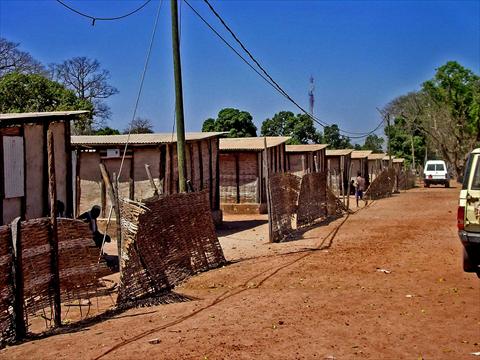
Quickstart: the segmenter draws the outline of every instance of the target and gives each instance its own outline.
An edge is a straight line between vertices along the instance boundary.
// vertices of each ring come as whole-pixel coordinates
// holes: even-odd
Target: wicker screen
[[[226,262],[216,234],[209,204],[209,196],[207,191],[191,193],[166,195],[143,204],[125,200],[121,204],[123,245],[122,254],[122,278],[118,301],[120,303],[142,298],[173,287],[186,278],[196,273],[218,267]]]
[[[302,177],[301,185],[298,202],[297,219],[297,227],[299,228],[311,225],[320,220],[326,219],[327,215],[327,189],[326,182],[327,178],[325,173],[309,173]]]
[[[10,228],[7,224],[3,226],[0,226],[0,345],[13,340],[14,335],[13,328],[13,319],[12,308],[14,299],[12,283],[13,280],[11,275],[12,265],[12,254],[11,243]]]
[[[301,182],[301,178],[291,173],[277,173],[270,176],[269,180],[271,208],[272,234],[271,242],[279,242],[288,238],[294,235],[294,228],[293,224],[297,210],[297,204],[300,191]]]
[[[391,196],[392,192],[393,193],[396,181],[396,174],[394,168],[390,168],[381,172],[370,185],[365,193],[366,198],[373,200]]]

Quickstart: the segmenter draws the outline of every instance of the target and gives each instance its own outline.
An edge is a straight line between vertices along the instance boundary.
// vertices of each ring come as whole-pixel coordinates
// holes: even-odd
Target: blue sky
[[[309,75],[316,77],[315,114],[324,121],[337,124],[343,129],[362,132],[373,129],[380,119],[375,109],[384,105],[397,96],[419,88],[420,84],[434,75],[435,69],[449,60],[456,60],[478,74],[480,70],[480,1],[212,1],[213,5],[256,57],[283,88],[304,107],[308,108]],[[21,48],[45,64],[62,61],[75,56],[85,56],[98,59],[111,74],[111,83],[121,92],[107,100],[114,114],[108,125],[124,130],[131,119],[133,108],[158,2],[153,0],[140,12],[126,19],[110,22],[97,22],[94,27],[89,20],[70,12],[53,0],[34,1],[2,0],[0,4],[0,36],[21,44]],[[181,40],[186,130],[198,132],[204,119],[215,116],[223,107],[234,107],[251,112],[258,129],[263,120],[282,110],[298,112],[295,107],[273,90],[229,49],[183,4],[181,8]],[[173,123],[174,101],[169,2],[164,0],[156,39],[138,114],[152,119],[156,132],[171,132]],[[144,0],[100,0],[94,1],[64,0],[70,5],[84,12],[101,17],[121,15],[141,5]],[[219,30],[228,37],[202,1],[191,0],[191,4]]]

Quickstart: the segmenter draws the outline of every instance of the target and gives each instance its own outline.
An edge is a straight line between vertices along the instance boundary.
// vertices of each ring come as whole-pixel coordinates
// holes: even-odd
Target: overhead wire
[[[250,58],[274,85],[278,90],[286,98],[299,109],[307,115],[311,117],[316,123],[323,127],[332,125],[323,121],[316,117],[312,114],[307,111],[300,105],[280,86],[251,53],[241,41],[238,37],[223,19],[220,15],[213,7],[208,0],[203,0],[215,16],[221,23],[234,39]],[[374,130],[367,132],[355,132],[344,130],[339,128],[339,131],[346,134],[359,135],[357,136],[348,136],[351,138],[362,138],[369,135],[375,131],[380,127],[378,125]],[[193,10],[192,6],[188,2],[187,0],[184,0],[187,4]],[[213,28],[212,26],[208,24],[209,28]],[[197,11],[194,12],[199,15]],[[201,19],[205,22],[207,20]]]
[[[96,21],[111,21],[123,19],[132,15],[138,12],[143,9],[146,5],[150,3],[152,0],[146,0],[142,5],[135,9],[125,14],[119,16],[111,17],[99,17],[95,16],[82,12],[60,0],[56,0],[57,2],[69,10],[79,15],[92,20],[92,25],[94,25]]]

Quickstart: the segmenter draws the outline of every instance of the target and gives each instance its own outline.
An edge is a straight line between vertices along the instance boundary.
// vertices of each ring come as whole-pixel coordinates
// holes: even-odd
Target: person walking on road
[[[365,190],[365,183],[366,185],[365,177],[364,179],[361,175],[361,171],[357,172],[357,176],[355,180],[355,195],[357,208],[359,205],[359,199],[363,200],[363,193]]]

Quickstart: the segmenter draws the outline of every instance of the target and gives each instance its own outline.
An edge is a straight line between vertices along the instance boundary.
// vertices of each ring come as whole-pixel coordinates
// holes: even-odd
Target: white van
[[[448,188],[450,179],[448,173],[447,167],[445,161],[441,160],[428,160],[425,165],[424,170],[424,186],[428,187],[433,184],[438,184],[443,185]]]
[[[470,153],[466,164],[462,188],[460,193],[459,204],[457,215],[457,226],[460,239],[464,247],[463,256],[463,268],[465,272],[475,272],[480,279],[480,147]]]

